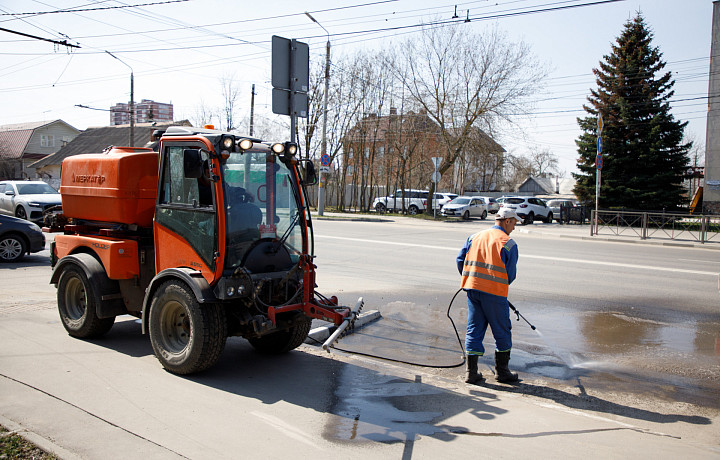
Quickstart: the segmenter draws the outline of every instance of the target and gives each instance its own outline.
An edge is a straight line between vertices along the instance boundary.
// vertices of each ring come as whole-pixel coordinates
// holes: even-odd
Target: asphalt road
[[[522,229],[513,235],[520,247],[519,279],[511,288],[511,301],[542,332],[539,336],[522,322],[515,322],[512,365],[524,380],[517,386],[495,384],[488,359],[482,370],[488,380],[481,386],[467,386],[459,379],[463,368],[423,368],[335,351],[331,355],[307,344],[286,355],[270,358],[259,355],[242,339],[231,338],[217,366],[205,373],[184,378],[163,371],[134,317],[121,317],[105,339],[85,342],[68,337],[58,319],[47,251],[27,257],[23,263],[0,265],[0,424],[11,425],[64,458],[452,458],[467,458],[475,455],[581,458],[638,457],[675,458],[716,458],[720,453],[720,413],[717,406],[719,312],[717,251],[574,240]],[[368,309],[379,309],[384,317],[346,337],[338,347],[437,367],[458,364],[461,359],[458,342],[445,311],[459,284],[454,258],[465,238],[490,222],[438,223],[401,219],[386,222],[314,220],[319,290],[350,304],[363,295]],[[450,310],[462,338],[465,309],[461,293]]]
[[[681,401],[720,408],[720,295],[718,291],[720,251],[709,249],[605,242],[556,237],[557,224],[539,224],[518,228],[512,235],[519,247],[518,277],[510,290],[509,300],[538,329],[535,333],[522,321],[514,323],[514,351],[510,366],[529,374],[529,378],[553,378],[568,382],[582,377],[603,388],[637,394],[650,392],[669,401]],[[406,331],[424,330],[423,340],[409,339],[406,348],[388,344],[383,356],[417,362],[416,344],[423,346],[442,337],[444,350],[426,355],[426,359],[452,361],[449,350],[459,348],[445,315],[448,303],[459,286],[455,257],[468,235],[492,225],[492,221],[451,222],[420,222],[410,219],[396,219],[393,223],[322,220],[315,222],[320,286],[352,286],[347,296],[363,295],[369,308],[378,308],[385,318],[403,317],[387,335],[393,337]],[[459,294],[451,311],[462,336],[466,317],[465,295]],[[379,340],[367,340],[354,344],[361,348],[381,347]],[[486,349],[493,350],[492,335],[487,335]]]

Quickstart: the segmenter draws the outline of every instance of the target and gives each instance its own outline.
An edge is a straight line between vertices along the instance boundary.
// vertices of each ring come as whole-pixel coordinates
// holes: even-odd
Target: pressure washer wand
[[[508,301],[509,306],[517,316],[517,320],[519,321],[521,317],[529,326],[530,326],[532,330],[536,330],[536,327],[529,322],[514,306],[513,304]]]

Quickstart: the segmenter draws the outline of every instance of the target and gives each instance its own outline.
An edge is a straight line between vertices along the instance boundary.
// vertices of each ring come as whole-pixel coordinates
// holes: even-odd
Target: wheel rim
[[[85,314],[87,306],[87,294],[84,285],[80,279],[76,278],[68,280],[65,291],[65,307],[67,315],[71,320],[79,320]]]
[[[174,353],[178,353],[185,349],[189,342],[191,333],[190,323],[187,312],[181,303],[174,301],[168,301],[162,308],[160,315],[160,339],[165,350]]]
[[[27,216],[25,211],[23,207],[22,206],[18,208],[16,212],[16,217],[23,219],[26,219]]]
[[[413,206],[411,207],[410,207],[408,211],[410,215],[416,215],[417,213],[417,208]]]
[[[18,257],[22,252],[22,244],[20,241],[13,238],[8,238],[0,242],[0,258],[7,260],[13,260]]]

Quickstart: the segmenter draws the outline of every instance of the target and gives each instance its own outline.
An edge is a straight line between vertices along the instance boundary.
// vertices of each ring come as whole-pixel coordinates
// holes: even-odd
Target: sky
[[[591,88],[597,88],[592,71],[611,50],[625,23],[641,11],[676,85],[671,105],[676,119],[689,122],[686,131],[704,156],[713,1],[709,0],[489,0],[455,3],[439,0],[325,0],[248,2],[215,0],[0,0],[0,56],[0,125],[61,119],[79,129],[109,125],[109,107],[130,99],[130,70],[134,77],[134,100],[149,99],[174,105],[175,119],[195,119],[201,107],[222,108],[221,79],[232,78],[239,90],[239,117],[249,114],[252,84],[256,84],[255,117],[280,125],[283,121],[271,113],[270,59],[272,34],[309,43],[311,62],[325,60],[325,44],[329,34],[333,58],[359,50],[374,50],[418,35],[421,22],[470,17],[470,23],[460,20],[457,26],[479,33],[493,26],[505,32],[511,40],[527,42],[536,58],[550,69],[546,80],[539,84],[530,115],[517,120],[516,126],[496,134],[496,140],[511,154],[523,155],[532,150],[548,150],[557,157],[563,176],[576,171],[577,152],[574,140],[581,134],[575,118],[586,115],[582,109]],[[307,10],[319,24],[313,22],[304,14]],[[56,44],[51,41],[73,44],[79,48]]]

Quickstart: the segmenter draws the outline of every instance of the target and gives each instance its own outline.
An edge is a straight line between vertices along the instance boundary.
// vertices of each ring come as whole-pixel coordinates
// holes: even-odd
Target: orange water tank
[[[66,217],[87,220],[132,224],[147,227],[151,226],[155,208],[158,180],[158,154],[151,149],[128,147],[115,147],[104,153],[96,154],[81,154],[66,158],[62,163],[61,188],[63,213]]]

